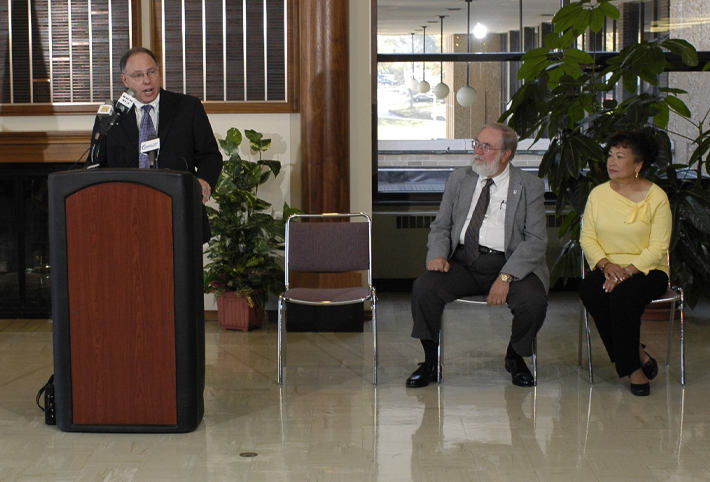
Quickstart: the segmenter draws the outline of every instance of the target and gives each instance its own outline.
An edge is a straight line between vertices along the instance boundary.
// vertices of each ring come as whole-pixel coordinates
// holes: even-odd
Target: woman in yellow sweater
[[[667,288],[670,270],[667,261],[667,256],[672,226],[671,212],[667,196],[661,188],[642,177],[657,159],[658,146],[651,136],[641,131],[622,131],[610,136],[606,141],[607,167],[610,181],[598,186],[590,193],[584,213],[580,242],[586,258],[592,270],[580,284],[580,297],[593,318],[611,360],[615,365],[619,377],[629,377],[631,393],[638,396],[645,396],[650,394],[650,381],[658,374],[657,361],[647,354],[640,342],[641,317],[647,304],[664,293]]]

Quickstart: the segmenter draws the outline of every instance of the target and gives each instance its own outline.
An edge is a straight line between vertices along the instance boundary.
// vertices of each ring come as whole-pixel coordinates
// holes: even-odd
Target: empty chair
[[[377,384],[378,353],[377,348],[376,294],[372,283],[371,218],[364,213],[350,214],[328,213],[293,215],[286,221],[285,242],[285,292],[280,295],[278,302],[278,383],[283,384],[283,369],[285,362],[286,340],[284,318],[286,302],[308,305],[325,306],[335,306],[361,303],[370,300],[372,309],[373,358],[373,384]],[[297,271],[338,273],[357,271],[367,271],[367,287],[358,286],[346,288],[329,289],[307,288],[289,288],[289,270]],[[298,222],[302,220],[315,220],[326,221],[336,219],[361,219],[366,222]]]

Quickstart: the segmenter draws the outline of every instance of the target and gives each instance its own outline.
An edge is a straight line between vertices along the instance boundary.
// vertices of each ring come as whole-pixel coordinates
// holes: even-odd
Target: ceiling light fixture
[[[442,99],[447,97],[450,91],[450,89],[448,85],[444,83],[443,78],[443,60],[440,64],[440,70],[441,74],[440,79],[440,83],[434,87],[433,91],[436,97]],[[443,21],[446,16],[444,15],[439,15],[440,21],[440,52],[443,53]]]
[[[470,81],[470,62],[467,62],[467,79],[466,86],[462,87],[457,91],[456,96],[457,102],[464,107],[471,107],[476,103],[478,95],[477,91],[469,85]],[[470,14],[471,0],[465,0],[467,3],[467,53],[470,53],[470,39],[471,35],[470,24]]]
[[[409,85],[410,90],[415,91],[418,89],[418,82],[415,77],[415,64],[413,60],[412,63],[412,76],[410,80]],[[414,54],[414,37],[415,33],[413,31],[411,34],[411,38],[412,54]]]
[[[418,83],[418,91],[421,93],[427,93],[430,89],[430,84],[425,79],[425,60],[422,63],[422,73],[423,77],[422,81]],[[423,26],[423,54],[426,54],[426,30],[427,26]]]

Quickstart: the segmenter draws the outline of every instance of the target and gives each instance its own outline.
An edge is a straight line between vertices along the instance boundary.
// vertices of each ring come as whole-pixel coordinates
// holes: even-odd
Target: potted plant
[[[549,137],[550,144],[541,161],[539,175],[547,178],[551,190],[557,195],[556,214],[561,217],[569,209],[559,233],[560,238],[569,233],[570,238],[552,269],[551,280],[580,276],[579,221],[590,192],[595,186],[608,180],[601,143],[613,132],[624,129],[647,129],[660,145],[659,159],[661,167],[648,176],[668,193],[673,215],[673,236],[671,242],[671,281],[685,289],[687,303],[692,307],[703,294],[710,299],[710,249],[710,193],[700,177],[704,157],[710,149],[710,135],[698,125],[699,135],[693,141],[697,146],[687,165],[673,165],[670,139],[666,129],[672,113],[690,121],[691,112],[680,97],[686,93],[679,89],[658,87],[660,75],[682,62],[690,67],[699,64],[696,49],[685,40],[662,37],[633,44],[616,53],[598,55],[596,46],[592,44],[589,53],[576,48],[576,39],[589,30],[594,33],[588,37],[593,41],[607,19],[619,20],[620,12],[609,0],[582,0],[563,6],[553,18],[554,31],[544,37],[544,46],[525,53],[518,78],[525,82],[512,98],[510,108],[501,116],[523,139]],[[683,178],[676,174],[680,168],[696,169],[698,176]],[[650,85],[650,89],[638,89],[640,80]]]
[[[270,148],[271,140],[253,130],[244,130],[251,149],[258,154],[258,160],[243,159],[238,152],[242,141],[242,134],[237,128],[231,128],[220,145],[229,158],[224,163],[224,167],[212,196],[220,209],[206,207],[213,235],[206,251],[209,261],[204,270],[204,287],[206,293],[214,293],[217,298],[219,320],[222,328],[246,331],[260,327],[263,321],[264,308],[269,292],[277,294],[283,291],[284,283],[284,271],[273,250],[283,249],[284,233],[284,221],[289,215],[300,211],[292,209],[284,202],[282,219],[274,216],[270,203],[258,197],[258,188],[272,177],[278,176],[282,165],[279,161],[262,159],[262,153]]]

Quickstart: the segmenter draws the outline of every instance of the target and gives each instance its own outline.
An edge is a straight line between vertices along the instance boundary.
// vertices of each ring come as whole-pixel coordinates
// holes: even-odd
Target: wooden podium
[[[56,418],[59,428],[66,431],[101,432],[189,432],[198,427],[204,412],[205,343],[201,236],[202,232],[201,189],[195,177],[188,173],[166,170],[124,169],[96,169],[56,173],[49,176],[50,208],[50,243],[53,278],[52,291]]]

